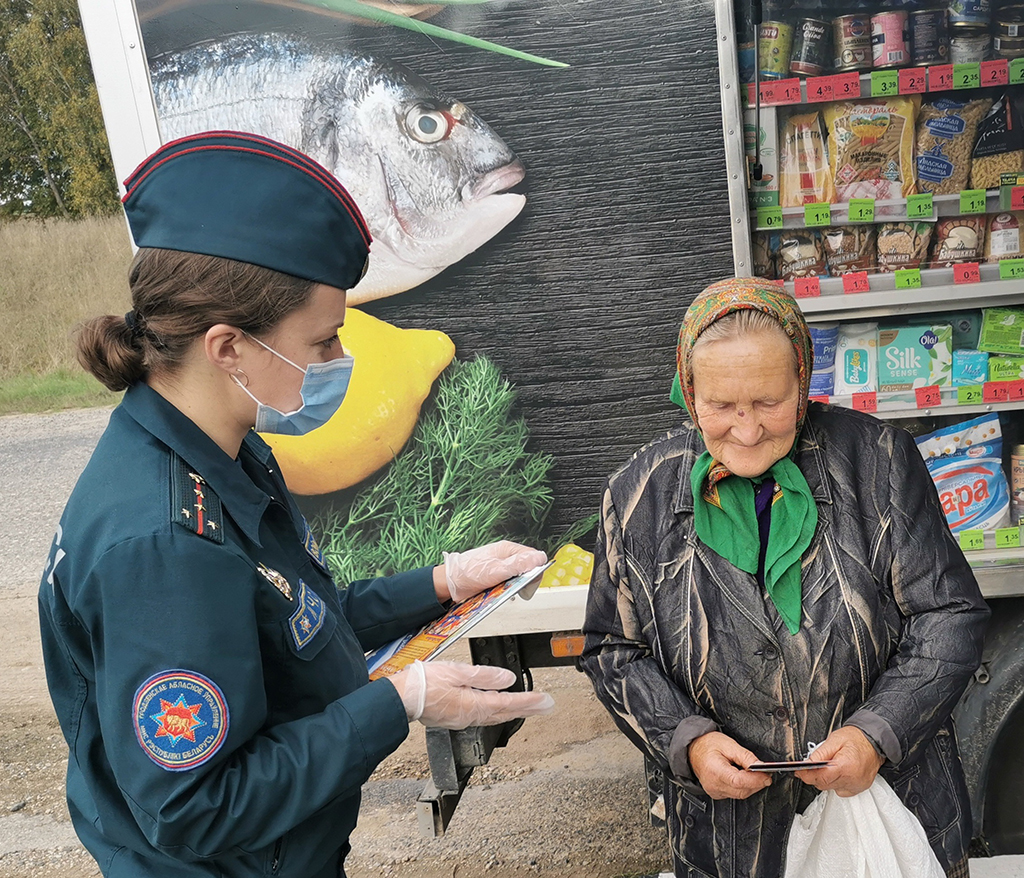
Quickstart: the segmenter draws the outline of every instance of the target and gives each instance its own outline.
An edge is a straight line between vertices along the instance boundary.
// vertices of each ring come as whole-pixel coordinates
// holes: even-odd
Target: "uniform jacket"
[[[765,760],[803,759],[810,742],[822,742],[833,729],[849,723],[862,728],[888,758],[881,772],[923,825],[945,869],[963,858],[970,835],[970,810],[950,714],[978,663],[988,611],[967,562],[948,530],[933,484],[911,437],[904,431],[857,412],[812,403],[794,455],[815,499],[820,517],[813,540],[802,561],[802,625],[792,636],[756,578],[737,569],[696,539],[689,472],[705,445],[690,424],[645,447],[610,479],[604,495],[593,582],[586,612],[583,666],[619,727],[666,772],[666,810],[678,875],[775,878],[783,872],[786,842],[794,814],[802,812],[817,791],[789,775],[775,775],[771,786],[746,800],[710,800],[692,777],[685,749],[696,736],[719,728]]]
[[[77,834],[109,878],[338,875],[359,805],[359,789],[380,761],[406,737],[409,727],[399,694],[386,679],[369,684],[363,652],[441,615],[429,569],[386,578],[353,582],[339,592],[323,564],[323,556],[284,484],[268,445],[251,432],[234,461],[194,424],[144,383],[126,391],[62,515],[39,594],[43,649],[50,693],[70,751],[66,794]]]

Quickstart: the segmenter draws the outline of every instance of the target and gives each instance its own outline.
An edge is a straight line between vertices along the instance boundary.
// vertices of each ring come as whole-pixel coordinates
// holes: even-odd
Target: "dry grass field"
[[[127,268],[132,255],[124,218],[119,216],[73,221],[22,221],[0,224],[0,397],[0,414],[113,403],[117,399],[78,367],[74,352],[74,329],[83,319],[102,313],[123,314],[128,308]]]

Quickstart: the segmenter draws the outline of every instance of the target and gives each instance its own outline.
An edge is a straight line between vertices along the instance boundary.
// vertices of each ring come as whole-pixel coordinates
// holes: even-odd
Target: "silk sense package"
[[[947,388],[952,383],[952,327],[948,324],[935,324],[880,328],[878,332],[878,390],[883,391],[899,391],[934,385]]]
[[[992,413],[965,422],[940,429],[916,439],[918,449],[935,484],[946,520],[952,532],[977,529],[990,530],[1010,524],[1010,499],[1006,477],[1002,467],[1002,436],[998,414]]]

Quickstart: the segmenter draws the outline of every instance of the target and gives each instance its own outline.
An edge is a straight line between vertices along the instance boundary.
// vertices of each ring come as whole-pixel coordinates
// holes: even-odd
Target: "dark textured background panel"
[[[366,311],[400,326],[440,328],[454,338],[460,358],[486,353],[516,385],[535,448],[554,454],[556,506],[549,525],[555,531],[596,509],[602,481],[643,442],[677,422],[682,415],[668,400],[677,328],[688,303],[704,284],[730,274],[732,264],[713,12],[706,3],[575,0],[519,0],[446,10],[431,22],[571,64],[568,70],[546,68],[391,28],[366,27],[259,4],[139,3],[149,55],[228,33],[276,29],[321,39],[402,63],[442,91],[467,103],[511,146],[526,166],[524,213],[480,250],[415,290],[365,306]]]

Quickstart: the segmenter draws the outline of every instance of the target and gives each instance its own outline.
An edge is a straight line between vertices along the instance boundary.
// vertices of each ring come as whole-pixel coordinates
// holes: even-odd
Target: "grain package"
[[[964,101],[947,98],[941,98],[921,106],[917,122],[916,147],[916,169],[918,191],[939,194],[950,194],[966,188],[971,175],[972,153],[979,124],[993,103],[987,99]]]
[[[936,223],[933,235],[934,240],[931,267],[948,267],[957,263],[982,261],[984,254],[986,219],[984,215],[965,215],[956,217],[943,218]]]
[[[1024,220],[1024,213],[1017,210],[988,215],[987,234],[984,251],[986,260],[994,262],[1004,258],[1015,258],[1024,255],[1021,227]]]
[[[755,231],[752,238],[752,255],[754,276],[768,279],[776,279],[776,264],[771,241],[772,233],[765,231]]]
[[[792,229],[778,232],[777,267],[778,276],[783,280],[792,280],[798,277],[809,277],[826,275],[827,268],[821,236],[816,229]]]
[[[921,99],[917,95],[880,99],[836,102],[827,106],[824,113],[829,141],[830,166],[838,200],[844,202],[852,198],[896,199],[914,194],[916,190],[914,168],[914,133],[916,114]]]
[[[830,276],[834,277],[857,271],[873,271],[876,264],[876,227],[869,224],[830,227],[822,231],[822,239]]]
[[[783,207],[797,207],[820,202],[831,202],[836,199],[824,141],[824,133],[820,113],[815,112],[790,115],[785,121],[781,135],[779,168],[780,178],[780,202]]]
[[[879,225],[877,235],[877,263],[879,272],[892,272],[898,269],[920,268],[927,258],[933,230],[933,223],[907,221],[903,222],[884,223]]]
[[[1000,186],[1000,178],[1003,173],[1015,173],[1024,170],[1024,136],[1017,106],[1008,95],[1003,95],[993,105],[978,127],[978,134],[973,152],[970,187],[976,189],[994,189]]]

